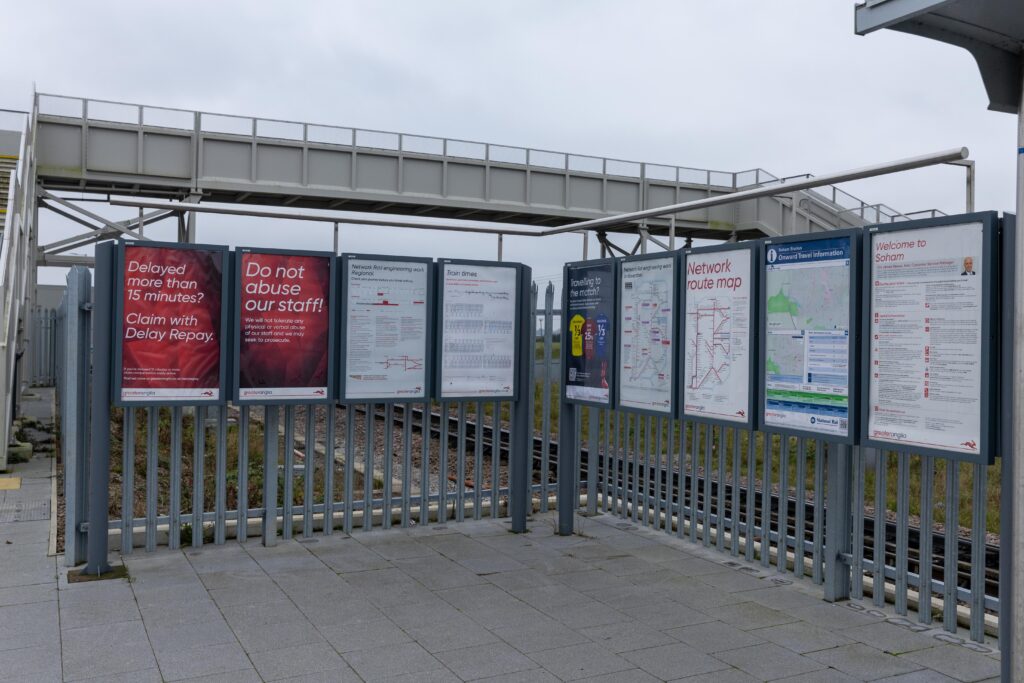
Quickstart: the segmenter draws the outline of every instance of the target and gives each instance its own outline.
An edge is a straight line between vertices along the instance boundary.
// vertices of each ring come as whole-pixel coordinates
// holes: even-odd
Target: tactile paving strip
[[[48,519],[50,514],[50,502],[47,498],[27,501],[7,501],[0,503],[0,522],[35,521]]]

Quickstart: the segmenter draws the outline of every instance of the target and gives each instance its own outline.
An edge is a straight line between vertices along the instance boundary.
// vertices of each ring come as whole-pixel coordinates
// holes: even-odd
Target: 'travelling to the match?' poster
[[[222,357],[223,277],[227,251],[218,247],[196,248],[126,244],[123,248],[121,293],[122,297],[119,338],[120,350],[120,401],[126,403],[182,401],[191,403],[216,402],[222,399]]]
[[[239,400],[324,400],[329,398],[329,373],[332,265],[333,258],[328,255],[297,253],[266,253],[240,250],[237,263],[240,301],[239,319],[238,396]]]

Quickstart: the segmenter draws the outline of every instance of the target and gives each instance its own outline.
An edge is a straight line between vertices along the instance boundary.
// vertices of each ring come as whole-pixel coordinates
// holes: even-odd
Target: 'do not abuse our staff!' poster
[[[684,289],[685,312],[683,322],[684,345],[682,390],[683,412],[685,416],[743,424],[749,423],[753,392],[751,388],[751,329],[753,280],[751,247],[716,250],[694,250],[685,254]]]
[[[870,237],[871,276],[869,326],[869,381],[867,437],[876,441],[964,454],[980,454],[983,437],[982,393],[988,390],[983,373],[984,333],[983,307],[989,265],[984,257],[984,225],[977,223],[874,232]]]
[[[430,262],[411,259],[348,255],[343,258],[345,289],[345,348],[341,390],[343,399],[409,400],[426,398],[429,394],[428,375],[430,344],[431,282],[432,268]]]
[[[615,302],[615,264],[612,260],[603,262],[567,264],[563,285],[566,289],[564,315],[568,332],[563,336],[565,367],[563,375],[566,399],[594,403],[607,407],[610,401],[613,366]]]
[[[518,289],[518,267],[441,261],[441,331],[439,390],[441,399],[465,397],[513,397],[515,390]]]
[[[225,398],[223,389],[225,360],[223,349],[226,310],[224,296],[227,247],[147,243],[121,243],[119,251],[118,332],[116,336],[118,367],[116,400],[121,404],[186,403],[194,404],[221,401]]]
[[[331,400],[330,389],[332,327],[333,255],[314,252],[276,252],[238,249],[236,268],[238,309],[237,344],[237,396],[240,401],[289,402],[313,402]]]
[[[676,256],[659,257],[628,259],[621,262],[619,289],[619,312],[618,401],[619,407],[668,415],[673,409],[673,391],[675,356]]]

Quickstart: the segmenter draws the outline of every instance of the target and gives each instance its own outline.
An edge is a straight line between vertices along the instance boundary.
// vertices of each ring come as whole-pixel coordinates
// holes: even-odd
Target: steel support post
[[[558,444],[558,467],[557,471],[558,483],[558,534],[564,536],[572,535],[574,531],[574,515],[579,502],[575,499],[575,474],[578,468],[578,436],[576,430],[576,417],[577,407],[573,403],[562,400],[560,404]],[[562,363],[566,363],[566,356],[563,351]],[[563,343],[563,349],[567,346]]]
[[[1014,245],[1014,284],[1012,435],[1012,449],[1010,456],[1015,462],[1021,458],[1019,454],[1024,443],[1024,239],[1017,239]],[[1011,542],[1002,547],[1020,548],[1024,541],[1024,467],[1014,467],[1010,491],[1013,497],[1012,532]],[[1020,566],[1021,553],[1015,553],[1012,562],[1011,598],[1009,608],[1003,607],[1000,621],[1007,618],[1014,624],[1024,623],[1024,567]],[[1017,217],[1024,215],[1024,58],[1022,58],[1020,71],[1022,79],[1019,89],[1018,115],[1017,160]],[[1010,660],[1010,675],[1003,680],[1024,680],[1024,628],[1015,628],[1009,643],[1000,643],[1004,650],[1003,658]]]
[[[264,512],[262,522],[262,544],[267,547],[277,546],[277,536],[278,466],[278,436],[279,428],[278,421],[280,408],[276,406],[265,406],[264,431]],[[283,523],[287,524],[289,520],[285,519]],[[350,509],[345,513],[351,515]]]
[[[1014,336],[1014,283],[1010,276],[1014,271],[1016,243],[1016,220],[1004,215],[1000,237],[1000,295],[1001,301],[1000,322],[1000,367],[1013,368]],[[1014,384],[1012,376],[1002,371],[999,375],[1000,406],[998,416],[998,443],[1002,482],[1015,482],[1014,474],[1015,470],[1012,426]],[[1017,553],[1012,543],[1001,544],[999,556],[999,585],[998,590],[1001,612],[1004,616],[1014,603],[1013,575]],[[1010,667],[1013,653],[1014,619],[1008,616],[999,620],[998,640],[1002,650],[1001,665],[1002,680],[1013,680]],[[1000,538],[1014,539],[1014,486],[1003,486],[1000,501]]]
[[[529,460],[531,456],[533,439],[533,417],[530,407],[534,389],[531,378],[531,367],[533,363],[535,324],[531,311],[532,270],[526,266],[521,266],[519,295],[520,339],[517,362],[517,376],[518,394],[512,405],[511,427],[509,501],[512,533],[523,533],[527,531],[527,518],[532,506],[532,489],[529,474]]]
[[[63,328],[64,342],[62,346],[64,378],[57,380],[64,383],[61,410],[62,446],[65,471],[65,561],[68,566],[76,566],[85,560],[88,540],[80,524],[88,516],[88,473],[86,469],[87,459],[89,362],[90,346],[87,339],[89,327],[89,312],[88,308],[91,276],[88,269],[75,266],[68,275],[65,302],[65,318]]]
[[[110,435],[110,411],[113,345],[112,341],[115,252],[114,242],[98,244],[95,253],[96,263],[93,296],[93,372],[91,402],[91,439],[89,477],[89,502],[87,562],[83,572],[90,575],[99,575],[110,571],[108,556]]]
[[[851,587],[851,573],[849,564],[843,559],[844,555],[849,557],[852,549],[852,519],[851,498],[852,462],[849,446],[840,444],[828,444],[827,467],[827,479],[825,551],[825,600],[832,602],[849,598]],[[780,543],[779,552],[785,552],[785,545]]]

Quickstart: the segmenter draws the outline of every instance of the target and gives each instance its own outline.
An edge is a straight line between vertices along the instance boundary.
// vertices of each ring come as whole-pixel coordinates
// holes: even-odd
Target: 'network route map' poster
[[[624,408],[632,408],[668,414],[672,409],[672,390],[674,362],[675,257],[622,261],[619,294],[620,345],[619,352],[619,405]]]
[[[751,251],[747,249],[731,249],[725,251],[691,253],[687,255],[684,279],[686,311],[684,325],[683,410],[686,415],[744,423],[749,420],[750,386]]]
[[[593,265],[579,264],[567,267],[565,319],[568,323],[567,367],[564,378],[567,399],[587,401],[607,405],[610,399],[611,365],[612,358],[614,305],[614,262]]]
[[[427,299],[429,264],[415,261],[351,258],[346,261],[346,348],[343,396],[347,399],[423,399],[427,394],[426,360],[428,352],[427,337],[429,306]]]
[[[849,430],[849,382],[851,237],[834,238],[767,245],[764,254],[766,272],[764,297],[766,318],[765,394],[764,425],[792,428],[846,437]]]

